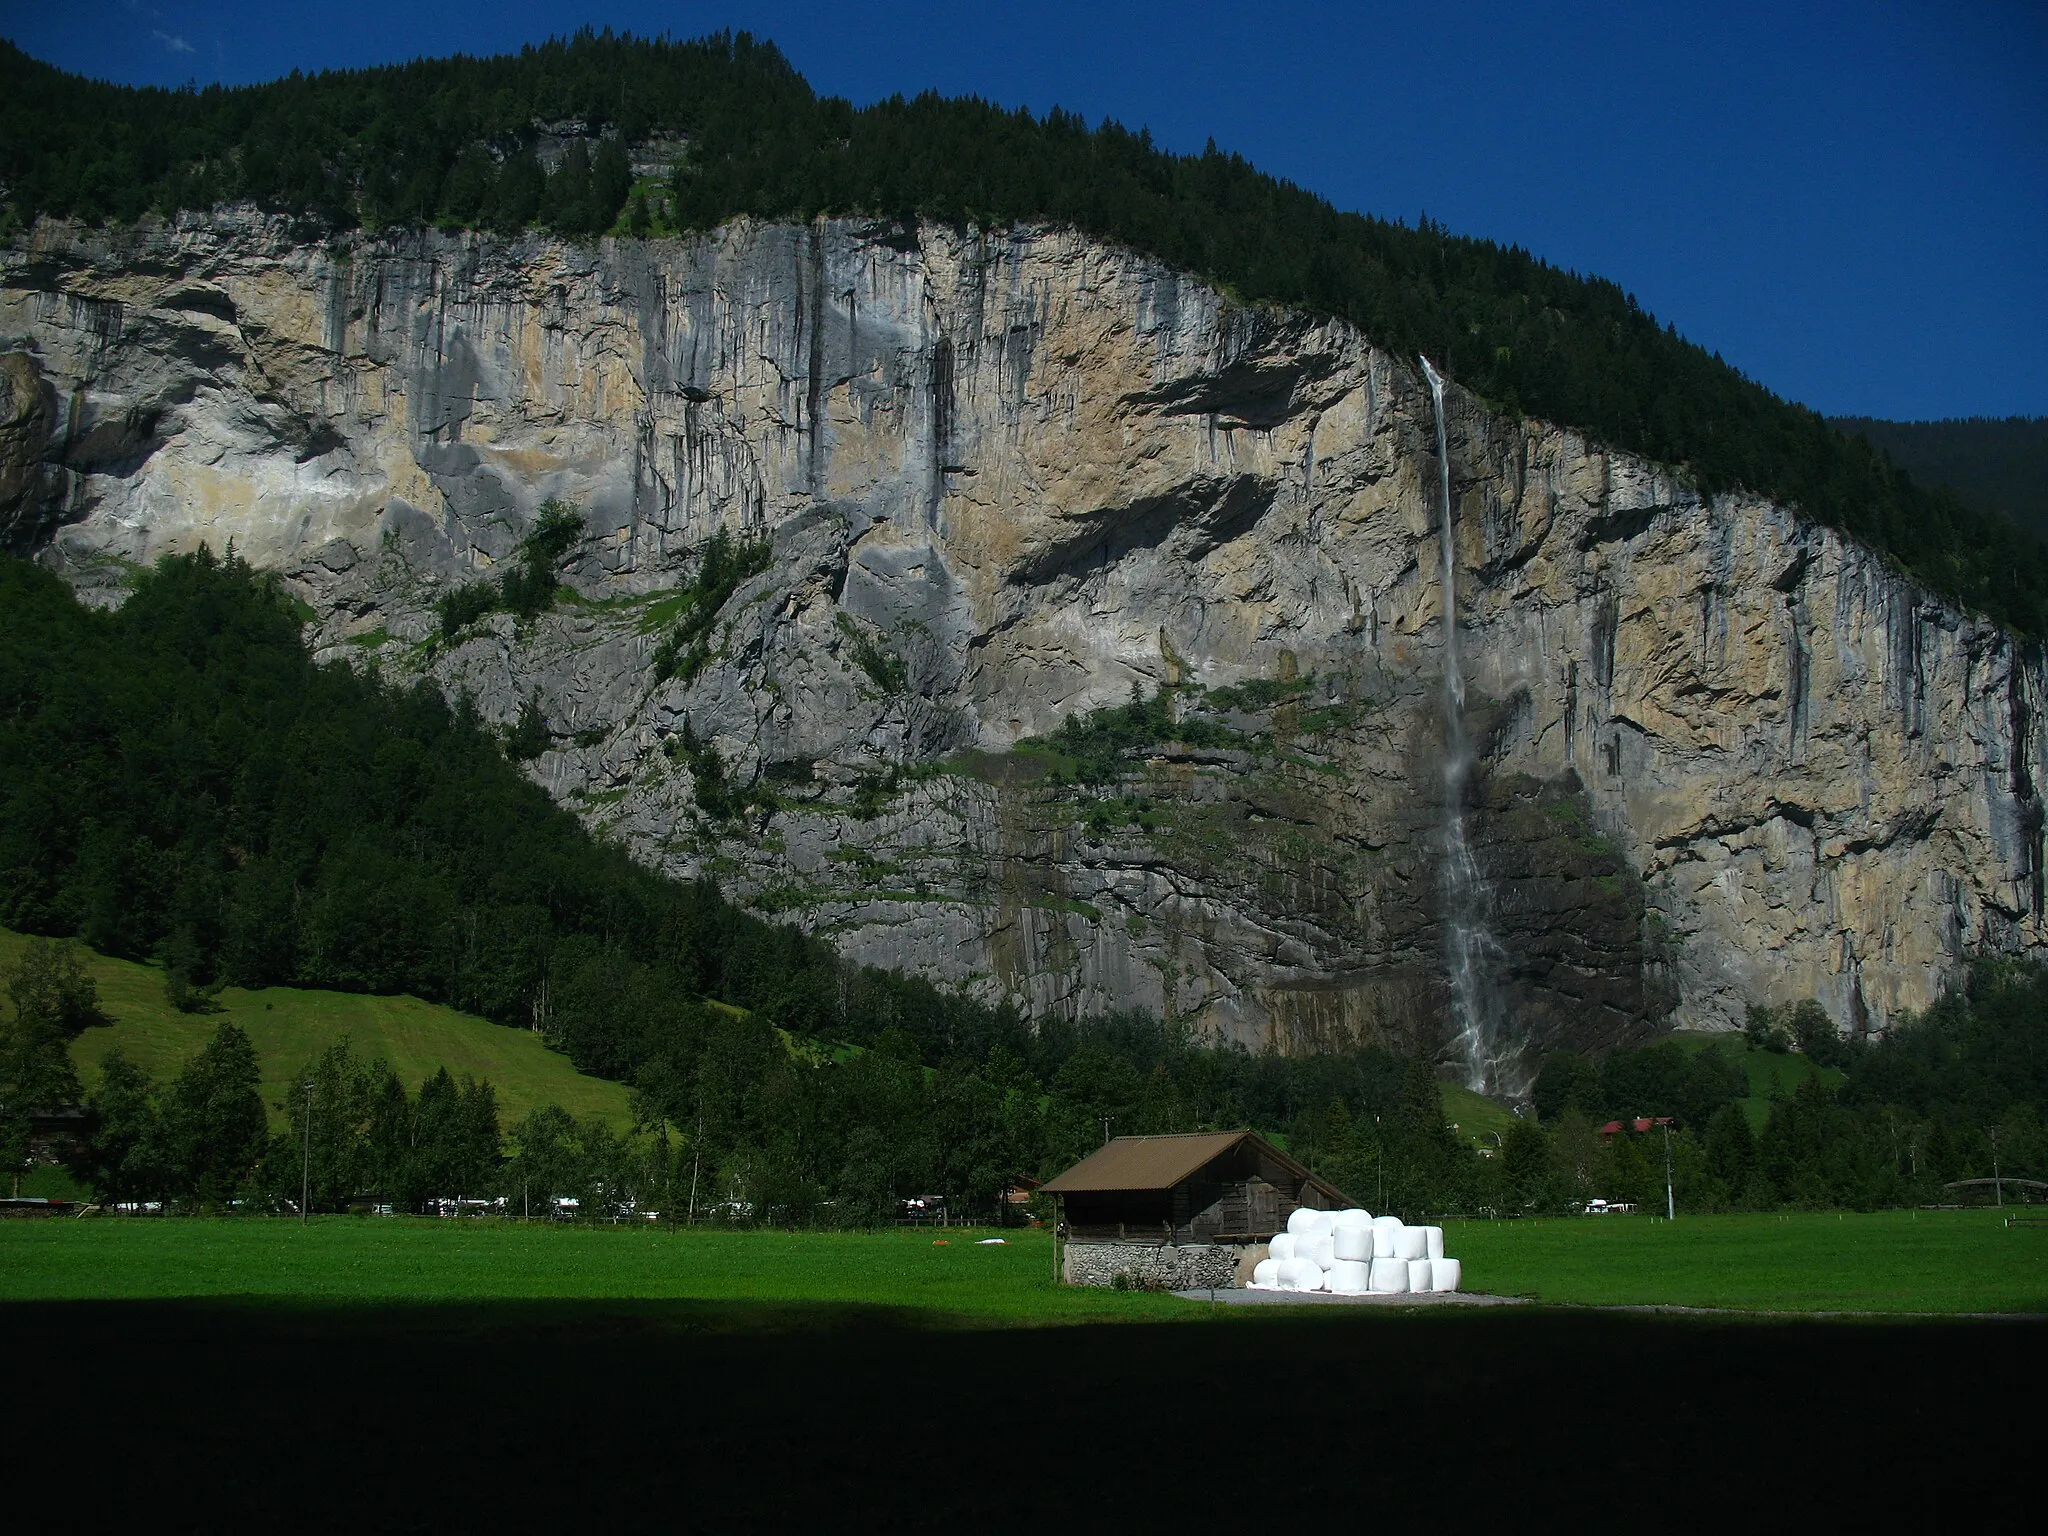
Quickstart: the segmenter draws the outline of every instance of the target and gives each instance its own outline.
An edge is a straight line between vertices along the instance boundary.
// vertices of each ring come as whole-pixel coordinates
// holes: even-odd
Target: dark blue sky
[[[1826,411],[1910,418],[2048,413],[2048,6],[2037,0],[1825,4],[1503,3],[1206,4],[794,3],[477,0],[353,0],[346,6],[279,5],[275,0],[72,0],[65,6],[0,6],[0,33],[59,66],[129,83],[252,82],[289,71],[508,49],[586,24],[689,37],[730,25],[774,39],[818,90],[862,101],[929,88],[1146,125],[1166,147],[1198,151],[1207,137],[1350,208],[1412,220],[1423,210],[1454,230],[1521,244],[1559,264],[1616,278],[1656,314],[1780,392]]]

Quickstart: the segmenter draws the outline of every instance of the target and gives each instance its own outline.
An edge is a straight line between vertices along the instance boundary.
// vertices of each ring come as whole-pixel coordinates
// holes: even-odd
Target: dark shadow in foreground
[[[34,1465],[65,1476],[70,1498],[142,1509],[152,1529],[242,1524],[450,1530],[509,1520],[515,1528],[772,1530],[824,1520],[839,1528],[1073,1529],[1340,1525],[1469,1531],[1482,1519],[1583,1526],[1629,1513],[1662,1527],[1876,1514],[1889,1526],[2019,1514],[2004,1450],[2035,1426],[2048,1330],[2037,1323],[1788,1323],[1536,1311],[1330,1318],[1328,1314],[1153,1325],[988,1330],[873,1309],[616,1302],[359,1308],[220,1303],[51,1303],[0,1307],[0,1337],[24,1431],[36,1420]]]

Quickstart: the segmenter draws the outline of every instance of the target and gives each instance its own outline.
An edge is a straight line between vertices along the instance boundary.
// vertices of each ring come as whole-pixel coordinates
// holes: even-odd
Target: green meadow
[[[1686,1217],[1668,1222],[1648,1215],[1456,1222],[1446,1226],[1447,1251],[1461,1259],[1469,1288],[1566,1304],[1694,1307],[1758,1311],[1911,1313],[2048,1312],[2048,1226],[2007,1228],[2003,1217],[2025,1211],[1968,1210],[1786,1213]]]
[[[810,1233],[605,1227],[333,1217],[302,1228],[286,1219],[103,1219],[0,1222],[0,1301],[232,1298],[325,1304],[578,1300],[776,1304],[794,1309],[872,1307],[969,1324],[1039,1324],[1182,1319],[1210,1313],[1209,1303],[1054,1284],[1050,1238],[1042,1231],[1009,1231],[1001,1245],[983,1244],[987,1229]],[[1766,1312],[1956,1313],[2048,1311],[2048,1228],[2007,1228],[1995,1211],[1699,1217],[1671,1223],[1640,1217],[1454,1224],[1446,1230],[1449,1251],[1464,1261],[1467,1289],[1561,1305],[1667,1306]]]
[[[578,1073],[565,1057],[548,1049],[539,1036],[404,995],[380,996],[280,987],[220,992],[218,1013],[188,1015],[167,1001],[161,968],[102,956],[78,944],[77,950],[98,988],[101,1006],[113,1023],[88,1030],[73,1043],[73,1058],[89,1091],[106,1056],[117,1047],[159,1082],[168,1081],[198,1052],[222,1021],[232,1021],[247,1033],[258,1056],[262,1074],[259,1090],[275,1124],[290,1081],[338,1039],[347,1037],[358,1057],[386,1059],[413,1090],[438,1068],[493,1082],[504,1126],[553,1101],[579,1117],[601,1115],[622,1129],[631,1122],[625,1086]],[[0,928],[0,966],[12,965],[29,939]]]
[[[1044,1232],[1009,1232],[1001,1245],[980,1242],[995,1233],[973,1229],[811,1233],[569,1226],[516,1222],[334,1217],[301,1228],[290,1220],[145,1218],[0,1222],[0,1301],[232,1297],[327,1304],[516,1301],[653,1301],[782,1304],[797,1308],[886,1307],[929,1318],[988,1324],[1069,1323],[1187,1316],[1190,1305],[1173,1297],[1065,1287],[1053,1283],[1051,1241]]]

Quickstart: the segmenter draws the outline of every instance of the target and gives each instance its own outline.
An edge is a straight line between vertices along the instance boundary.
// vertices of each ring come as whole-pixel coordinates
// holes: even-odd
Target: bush
[[[679,622],[657,649],[653,664],[657,684],[678,676],[686,683],[692,681],[710,660],[710,637],[717,615],[741,583],[767,570],[772,562],[772,543],[765,539],[736,540],[722,527],[707,541],[701,553],[698,573],[689,591],[691,600]]]
[[[437,603],[443,638],[454,639],[464,630],[497,608],[500,600],[499,590],[494,582],[484,581],[461,586],[443,595]]]
[[[551,747],[553,738],[537,698],[529,697],[522,706],[516,723],[507,736],[506,754],[515,761],[526,762],[537,758]]]
[[[443,638],[452,639],[485,615],[500,608],[513,614],[523,626],[550,609],[559,586],[555,567],[581,536],[585,520],[572,505],[552,498],[543,503],[535,527],[520,544],[513,564],[499,580],[471,583],[445,594],[437,603]]]

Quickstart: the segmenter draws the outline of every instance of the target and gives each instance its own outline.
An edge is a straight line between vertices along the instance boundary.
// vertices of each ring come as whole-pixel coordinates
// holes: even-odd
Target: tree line
[[[1952,1180],[2040,1177],[2048,1166],[2041,1022],[2048,977],[2039,967],[1987,964],[1935,1008],[1866,1046],[1824,1037],[1841,1082],[1811,1072],[1752,1129],[1742,1068],[1720,1046],[1688,1051],[1669,1041],[1615,1051],[1595,1063],[1561,1051],[1546,1060],[1531,1113],[1477,1151],[1446,1122],[1431,1065],[1369,1049],[1300,1060],[1197,1045],[1141,1016],[1047,1029],[1039,1051],[927,1067],[900,1030],[837,1063],[790,1049],[775,1030],[722,1009],[731,1031],[705,1058],[688,1098],[698,1118],[678,1126],[643,1088],[631,1132],[548,1105],[502,1132],[492,1086],[435,1072],[411,1095],[391,1067],[335,1042],[286,1089],[280,1129],[267,1133],[254,1052],[230,1022],[172,1080],[159,1086],[115,1050],[106,1057],[66,1161],[101,1201],[191,1210],[340,1211],[368,1203],[401,1212],[435,1211],[452,1198],[508,1216],[862,1226],[891,1222],[907,1196],[941,1194],[961,1213],[986,1218],[1016,1174],[1047,1174],[1085,1154],[1104,1130],[1142,1134],[1256,1124],[1358,1201],[1401,1214],[1529,1215],[1570,1212],[1595,1199],[1661,1209],[1669,1179],[1680,1211],[1856,1208],[1953,1202]],[[70,947],[35,943],[5,980],[18,1025],[0,1039],[12,1086],[33,1039],[47,1047],[106,1019]],[[26,1079],[76,1095],[68,1061],[52,1058]],[[1768,1051],[1798,1048],[1768,1023],[1753,1033]]]
[[[771,44],[729,33],[681,43],[586,31],[514,54],[292,76],[259,86],[172,91],[115,86],[68,75],[0,42],[0,236],[46,214],[114,222],[243,200],[309,220],[309,230],[400,224],[514,231],[540,226],[571,237],[706,229],[741,215],[775,219],[836,215],[995,228],[1033,221],[1071,225],[1208,279],[1245,306],[1283,305],[1344,318],[1396,353],[1426,353],[1450,376],[1501,408],[1538,414],[1680,469],[1708,493],[1745,489],[1783,501],[1870,544],[1932,588],[2031,634],[2048,633],[2048,548],[2008,518],[1914,483],[1878,447],[1777,396],[1647,313],[1619,284],[1558,269],[1517,247],[1452,235],[1440,225],[1351,214],[1210,144],[1200,155],[1167,154],[1144,131],[928,94],[862,107],[816,94]],[[656,197],[633,181],[626,147],[665,134],[688,146]],[[567,142],[551,170],[539,149]]]
[[[1599,1128],[1616,1120],[1668,1116],[1674,1120],[1668,1151],[1679,1204],[1689,1210],[1857,1209],[1958,1202],[1960,1182],[2001,1177],[2048,1179],[2048,969],[2007,960],[1983,960],[1932,1007],[1870,1040],[1840,1037],[1816,1002],[1751,1011],[1747,1041],[1689,1053],[1670,1042],[1612,1054],[1597,1064],[1563,1052],[1546,1059],[1533,1091],[1536,1119],[1518,1126],[1506,1149],[1510,1203],[1529,1211],[1558,1210],[1591,1197],[1662,1203],[1668,1153],[1662,1129],[1602,1136]],[[1739,1098],[1747,1091],[1731,1050],[1802,1054],[1813,1068],[1754,1125]]]
[[[1995,1126],[2004,1174],[2041,1177],[2048,1084],[2048,978],[2027,966],[1981,965],[1959,992],[1874,1042],[1838,1041],[1815,1007],[1756,1017],[1754,1048],[1798,1050],[1825,1068],[1753,1130],[1738,1061],[1671,1041],[1543,1065],[1527,1115],[1482,1158],[1446,1123],[1432,1063],[1367,1046],[1300,1058],[1196,1041],[1181,1023],[1139,1015],[1039,1023],[888,970],[849,965],[820,940],[738,910],[708,885],[667,880],[593,837],[516,769],[500,740],[465,703],[310,657],[289,595],[241,561],[204,552],[161,560],[116,611],[90,611],[39,567],[0,558],[0,925],[158,964],[194,1008],[221,984],[411,993],[541,1034],[580,1069],[632,1087],[636,1135],[544,1110],[511,1130],[505,1159],[490,1087],[432,1079],[412,1093],[386,1067],[330,1052],[282,1108],[311,1114],[321,1202],[546,1193],[802,1222],[887,1220],[901,1196],[935,1194],[985,1212],[1013,1177],[1057,1172],[1111,1135],[1251,1127],[1271,1132],[1358,1200],[1400,1213],[1540,1210],[1661,1188],[1663,1137],[1600,1136],[1605,1120],[1669,1116],[1681,1198],[1690,1208],[1910,1202],[1991,1170]],[[295,1175],[305,1148],[268,1139],[248,1042],[226,1025],[183,1075],[159,1086],[111,1062],[89,1104],[95,1175],[201,1202],[238,1197],[269,1161]],[[35,1113],[80,1100],[68,1044],[103,1016],[77,959],[35,948],[9,978],[0,1052],[0,1131],[17,1168]],[[1082,765],[1111,746],[1084,731],[1060,739]],[[1143,700],[1100,727],[1138,730]]]

